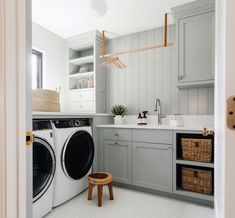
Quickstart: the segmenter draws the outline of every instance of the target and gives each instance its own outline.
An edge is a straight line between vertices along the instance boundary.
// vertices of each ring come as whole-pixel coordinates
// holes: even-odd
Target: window
[[[43,69],[42,65],[43,61],[43,54],[40,52],[36,50],[32,50],[32,89],[41,89],[42,87],[42,78],[43,74],[42,69]]]

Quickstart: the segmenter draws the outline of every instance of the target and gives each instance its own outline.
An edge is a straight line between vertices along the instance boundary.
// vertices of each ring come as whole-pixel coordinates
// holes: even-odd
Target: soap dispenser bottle
[[[147,125],[147,115],[148,111],[143,111],[142,125]]]
[[[142,116],[140,112],[137,119],[137,124],[140,125],[142,125]]]

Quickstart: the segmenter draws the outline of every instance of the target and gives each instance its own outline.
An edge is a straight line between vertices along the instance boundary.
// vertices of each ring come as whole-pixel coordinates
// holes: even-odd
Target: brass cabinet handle
[[[183,80],[184,77],[182,76],[178,76],[178,80]]]
[[[34,133],[31,131],[27,131],[26,134],[26,144],[27,146],[31,146],[34,141],[35,137]]]
[[[115,142],[115,145],[118,145],[118,142]]]

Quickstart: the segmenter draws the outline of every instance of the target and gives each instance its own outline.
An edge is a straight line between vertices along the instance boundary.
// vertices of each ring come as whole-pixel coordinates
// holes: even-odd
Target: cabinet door
[[[111,172],[113,176],[113,180],[119,182],[124,183],[131,184],[131,142],[116,141],[104,140],[104,167],[105,171]]]
[[[157,190],[161,191],[172,192],[172,145],[160,144],[137,143],[133,143],[133,183],[134,185]]]
[[[190,17],[181,19],[178,21],[179,47],[179,83],[190,82],[197,82],[209,80],[214,80],[214,37],[215,33],[214,28],[214,12],[206,13]]]

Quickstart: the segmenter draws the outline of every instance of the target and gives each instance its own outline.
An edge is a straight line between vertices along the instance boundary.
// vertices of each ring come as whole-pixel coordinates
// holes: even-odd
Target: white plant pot
[[[122,125],[124,122],[124,117],[123,117],[120,115],[116,116],[114,118],[114,124],[117,125]]]

